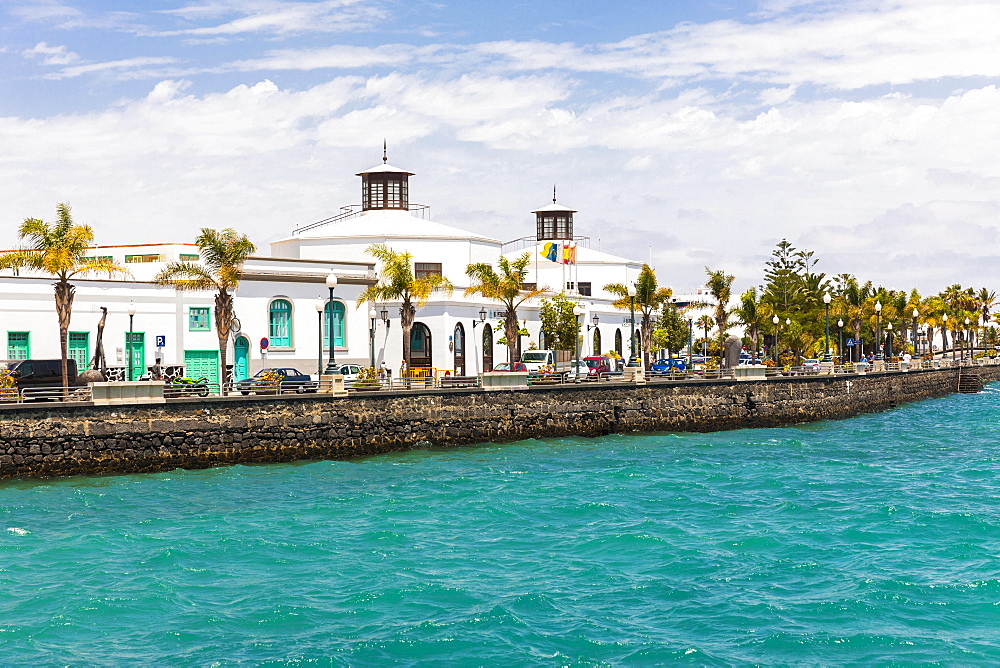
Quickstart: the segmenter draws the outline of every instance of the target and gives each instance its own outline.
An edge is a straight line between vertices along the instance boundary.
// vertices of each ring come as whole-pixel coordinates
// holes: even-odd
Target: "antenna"
[[[553,200],[552,198],[553,203],[556,203],[556,186],[554,183],[553,188]]]
[[[383,142],[383,163],[386,164],[387,162],[387,146],[386,139],[384,139]]]

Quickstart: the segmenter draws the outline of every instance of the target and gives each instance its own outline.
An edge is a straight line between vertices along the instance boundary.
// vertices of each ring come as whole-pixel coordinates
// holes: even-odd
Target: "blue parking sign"
[[[165,347],[165,342],[166,338],[165,335],[157,335],[155,340],[155,344],[157,348]]]

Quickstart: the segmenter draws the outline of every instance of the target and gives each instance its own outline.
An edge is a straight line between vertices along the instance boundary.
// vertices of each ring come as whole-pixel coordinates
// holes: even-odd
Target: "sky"
[[[851,274],[889,288],[935,293],[954,283],[1000,290],[1000,89],[1000,3],[995,0],[660,0],[431,1],[427,0],[0,0],[0,249],[17,246],[17,227],[26,216],[52,220],[59,201],[72,204],[75,221],[93,226],[99,244],[191,242],[201,227],[231,227],[248,234],[266,255],[269,242],[360,201],[359,171],[380,163],[385,139],[390,163],[411,171],[410,201],[430,206],[433,220],[506,240],[534,234],[534,210],[550,202],[554,184],[561,203],[576,209],[576,232],[602,251],[653,263],[660,283],[685,293],[704,282],[706,267],[734,274],[736,292],[761,283],[766,260],[782,238],[820,258],[816,271]]]

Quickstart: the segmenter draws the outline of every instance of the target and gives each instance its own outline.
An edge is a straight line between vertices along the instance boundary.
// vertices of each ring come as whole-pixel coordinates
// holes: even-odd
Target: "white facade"
[[[332,271],[339,279],[333,296],[344,327],[335,326],[335,361],[368,365],[374,353],[374,362],[398,370],[403,356],[398,303],[356,304],[359,294],[377,281],[378,264],[365,250],[375,243],[410,253],[417,269],[439,271],[455,285],[452,294],[438,293],[417,310],[415,322],[428,344],[420,355],[429,366],[457,375],[478,373],[507,358],[507,348],[496,343],[503,335],[498,320],[503,317],[500,304],[464,296],[467,264],[479,262],[495,265],[502,253],[511,259],[526,251],[533,257],[527,280],[579,300],[584,313],[581,357],[617,348],[628,356],[629,314],[610,305],[614,298],[602,289],[606,283],[634,282],[643,264],[590,249],[585,238],[567,238],[564,243],[577,244],[576,264],[555,263],[539,255],[543,243],[529,237],[511,251],[500,240],[427,220],[427,208],[408,205],[408,172],[386,165],[362,172],[364,206],[347,208],[341,215],[296,231],[271,244],[271,257],[252,257],[246,264],[234,305],[240,328],[229,341],[227,356],[237,378],[268,366],[293,366],[305,373],[316,373],[329,357],[317,304],[329,297],[324,278]],[[109,309],[103,340],[108,367],[128,367],[125,343],[130,302],[134,305],[133,334],[141,334],[134,366],[147,368],[160,356],[165,367],[191,365],[218,350],[212,312],[213,292],[182,292],[150,283],[153,276],[170,260],[196,261],[198,248],[190,244],[154,244],[139,246],[105,246],[94,248],[94,255],[112,257],[132,272],[131,280],[78,280],[70,332],[76,332],[76,356],[89,362],[93,352],[101,305]],[[51,278],[0,271],[0,336],[6,337],[0,357],[56,358],[60,354]],[[520,343],[523,350],[540,344],[539,300],[523,304],[517,315],[531,335]],[[533,221],[525,215],[523,225],[511,225],[508,235],[519,227],[528,232]],[[369,310],[376,308],[373,352]],[[599,348],[595,348],[594,316],[598,317]],[[18,347],[24,332],[28,339],[27,351]],[[565,210],[558,204],[535,211]],[[487,313],[486,322],[480,322],[480,311]],[[264,350],[260,344],[265,337],[270,345]]]

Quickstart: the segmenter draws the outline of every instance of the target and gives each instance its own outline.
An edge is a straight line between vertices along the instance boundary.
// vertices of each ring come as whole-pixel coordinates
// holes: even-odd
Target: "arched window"
[[[342,348],[346,347],[345,322],[346,310],[344,304],[338,301],[327,302],[324,314],[323,337],[323,344],[325,348],[329,348],[330,334],[330,330],[331,308],[332,308],[333,327],[333,341],[335,348]]]
[[[593,332],[593,355],[597,356],[601,354],[601,336],[600,331],[596,326]]]
[[[620,328],[616,329],[615,338],[615,350],[618,355],[622,356],[623,354],[622,333]]]
[[[492,371],[493,367],[493,331],[490,323],[484,324],[482,346],[483,364],[482,368],[484,372]]]
[[[271,302],[269,309],[269,332],[270,346],[277,348],[290,348],[292,344],[292,331],[291,316],[292,308],[290,302],[284,299],[276,299]]]

